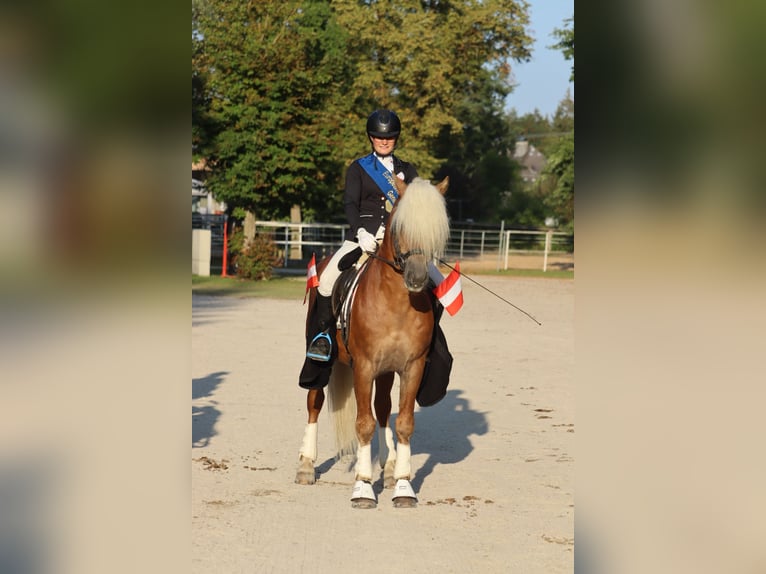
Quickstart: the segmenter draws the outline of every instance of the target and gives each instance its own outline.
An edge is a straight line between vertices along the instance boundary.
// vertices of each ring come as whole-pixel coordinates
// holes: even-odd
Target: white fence
[[[554,231],[522,230],[505,229],[501,226],[494,229],[488,228],[462,227],[458,223],[451,231],[450,238],[443,258],[461,260],[497,256],[496,269],[508,269],[510,256],[535,254],[542,256],[542,270],[547,272],[550,255],[555,254],[572,254],[574,249],[574,235]],[[291,223],[267,221],[256,221],[256,232],[270,230],[287,267],[289,260],[307,260],[314,251],[319,258],[341,246],[349,225],[333,224]]]

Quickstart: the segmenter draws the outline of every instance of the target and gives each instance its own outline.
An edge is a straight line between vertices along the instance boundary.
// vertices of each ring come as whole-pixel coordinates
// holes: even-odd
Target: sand
[[[352,509],[349,499],[354,478],[351,460],[335,460],[329,414],[325,409],[319,421],[318,481],[307,487],[293,483],[306,416],[306,392],[296,385],[302,360],[305,308],[300,301],[193,296],[192,357],[192,572],[239,573],[453,572],[514,572],[551,574],[572,571],[574,547],[574,281],[566,280],[480,277],[475,278],[488,288],[534,315],[542,327],[469,281],[463,281],[465,304],[456,317],[445,316],[441,322],[455,360],[448,394],[438,405],[416,410],[416,427],[412,442],[413,487],[420,501],[416,509],[394,509],[389,491],[374,483],[380,502],[375,510]]]

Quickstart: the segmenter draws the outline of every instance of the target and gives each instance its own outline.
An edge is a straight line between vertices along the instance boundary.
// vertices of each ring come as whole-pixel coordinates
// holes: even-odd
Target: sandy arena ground
[[[413,486],[420,500],[417,509],[394,509],[390,490],[381,491],[381,480],[373,486],[380,500],[375,510],[353,510],[349,501],[354,478],[351,461],[334,461],[331,421],[326,406],[319,423],[319,478],[314,486],[299,486],[294,480],[305,421],[305,392],[296,385],[302,361],[304,308],[302,302],[193,296],[192,359],[192,573],[349,573],[353,572],[526,573],[556,574],[572,571],[574,548],[574,281],[476,276],[483,285],[537,317],[542,327],[479,287],[463,279],[465,304],[455,318],[445,314],[442,323],[455,362],[448,394],[438,405],[418,410],[412,445]]]

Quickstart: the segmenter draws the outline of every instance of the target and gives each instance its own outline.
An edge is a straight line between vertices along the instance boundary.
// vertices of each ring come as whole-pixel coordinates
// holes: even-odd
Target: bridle
[[[404,253],[401,252],[396,234],[394,234],[392,228],[392,237],[395,255],[395,260],[400,269],[404,270],[403,269],[407,259],[413,255],[425,255],[425,252],[421,249],[413,249],[408,251]]]
[[[421,248],[413,249],[402,253],[399,244],[397,236],[392,229],[391,231],[394,250],[394,259],[393,261],[380,256],[374,253],[370,253],[369,257],[377,259],[387,264],[396,272],[400,274],[403,273],[405,264],[408,258],[414,255],[425,255],[425,252]]]

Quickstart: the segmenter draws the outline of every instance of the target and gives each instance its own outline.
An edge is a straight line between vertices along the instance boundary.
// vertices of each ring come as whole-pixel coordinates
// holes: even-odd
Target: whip
[[[526,311],[497,294],[461,271],[457,269],[441,259],[438,259],[439,262],[469,280],[483,289],[527,316],[540,326],[542,325],[536,318]]]

